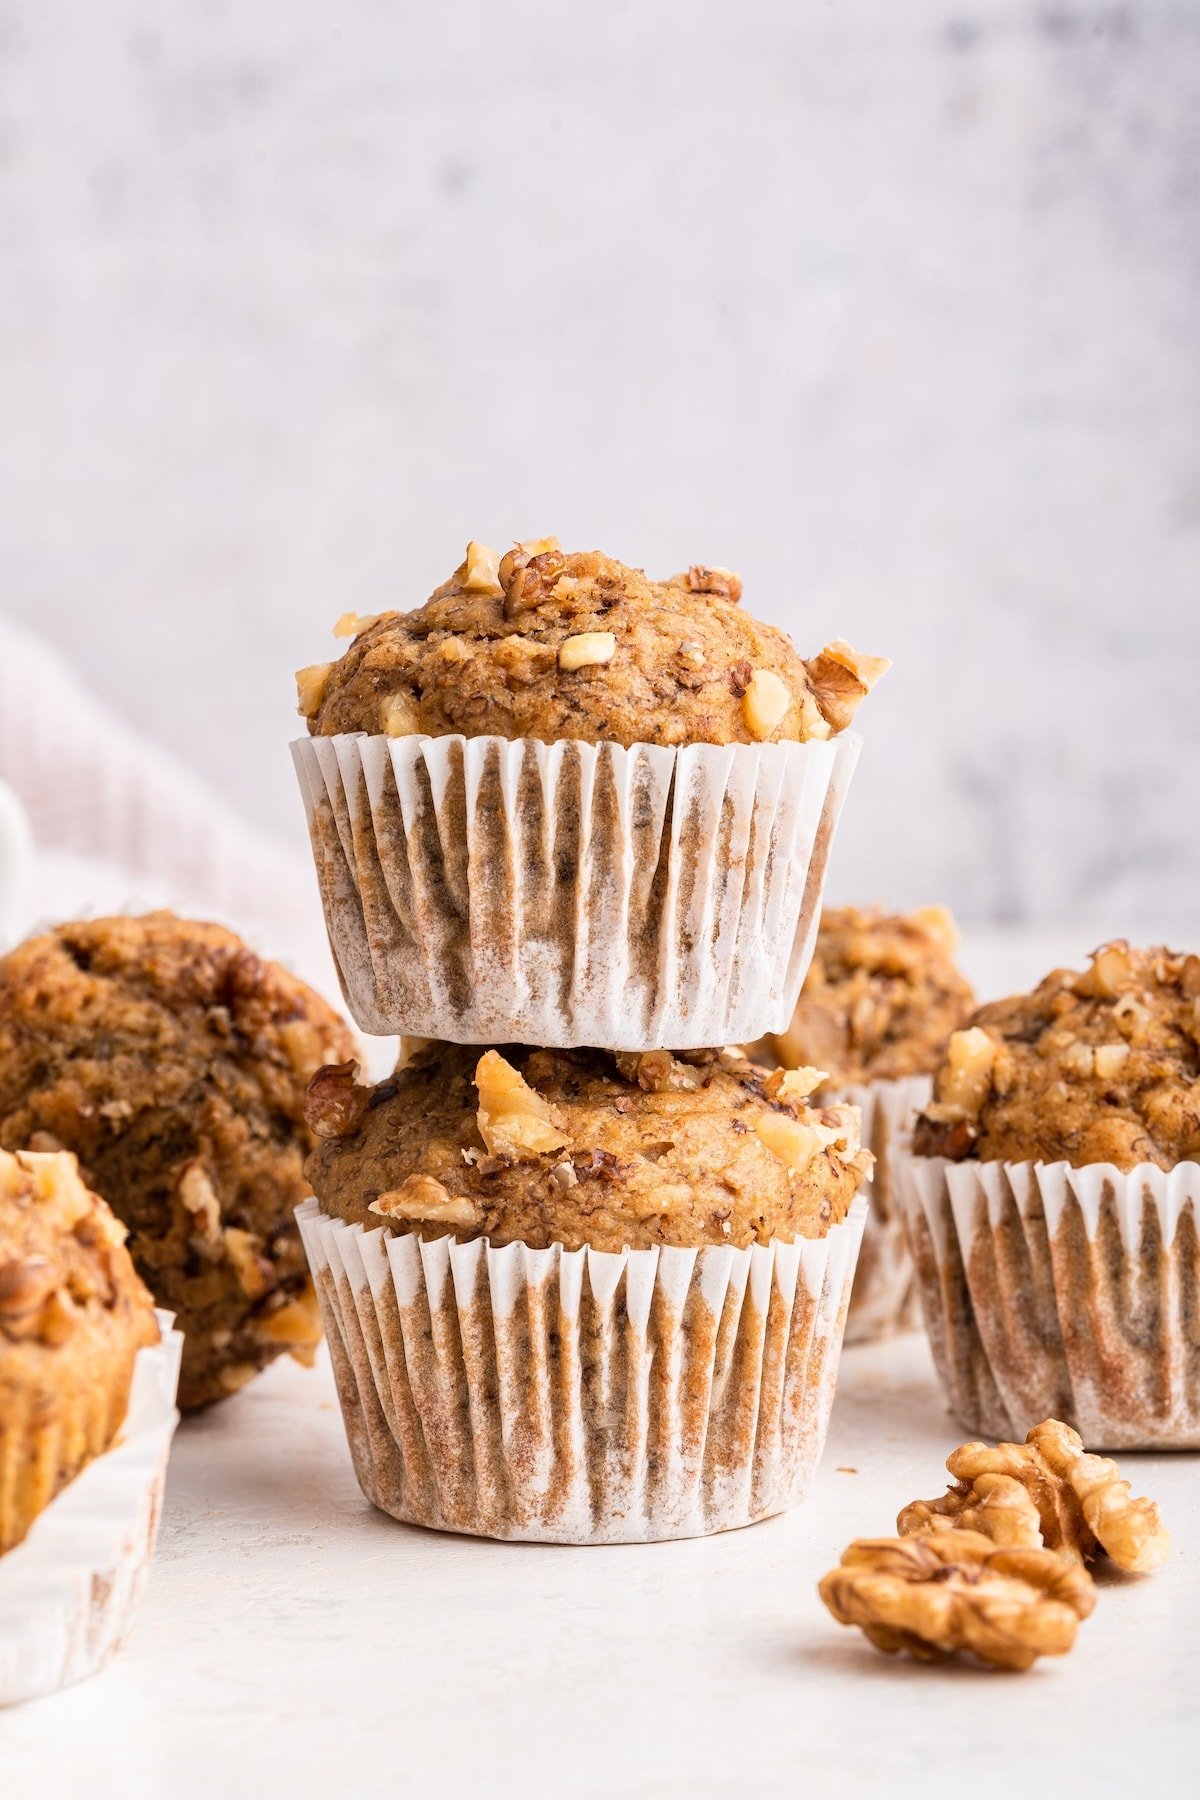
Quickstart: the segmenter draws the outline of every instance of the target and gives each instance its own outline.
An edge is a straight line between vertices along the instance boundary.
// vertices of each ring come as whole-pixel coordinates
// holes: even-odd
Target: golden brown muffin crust
[[[351,1066],[321,1070],[309,1091],[309,1121],[321,1141],[306,1170],[323,1210],[348,1221],[435,1236],[451,1231],[458,1237],[616,1251],[623,1247],[735,1245],[822,1235],[845,1214],[871,1160],[859,1147],[859,1115],[854,1107],[809,1108],[801,1096],[806,1077],[763,1072],[735,1056],[715,1052],[623,1054],[594,1050],[556,1051],[509,1046],[498,1052],[436,1043],[421,1051],[407,1067],[373,1089],[355,1087]]]
[[[0,1146],[75,1150],[90,1182],[128,1227],[133,1260],[159,1303],[175,1311],[186,1334],[180,1395],[184,1407],[200,1406],[233,1391],[285,1349],[310,1360],[320,1329],[292,1209],[308,1194],[301,1165],[309,1144],[302,1110],[308,1078],[323,1061],[352,1054],[353,1040],[340,1018],[304,984],[252,952],[232,931],[161,914],[65,924],[0,958]]]
[[[84,1186],[73,1156],[0,1153],[0,1554],[21,1540],[39,1511],[96,1456],[109,1448],[126,1414],[137,1350],[160,1339],[151,1297],[136,1274],[123,1242],[125,1233],[106,1205]]]
[[[1137,950],[1119,940],[1099,948],[1086,971],[1055,970],[1031,992],[983,1006],[972,1015],[968,1029],[955,1033],[935,1076],[934,1100],[917,1124],[913,1147],[918,1154],[964,1159],[1113,1164],[1125,1171],[1146,1162],[1164,1169],[1200,1157],[1200,958],[1159,948]]]
[[[958,932],[947,909],[933,906],[906,914],[886,914],[879,908],[827,908],[822,914],[814,956],[788,1032],[762,1041],[768,1057],[785,1065],[810,1064],[827,1071],[829,1088],[929,1073],[935,1067],[951,1032],[964,1022],[974,1003],[973,991],[954,963]]]
[[[300,708],[315,736],[348,732],[483,736],[665,745],[826,738],[848,726],[856,707],[887,664],[836,642],[806,663],[782,631],[751,618],[738,604],[742,584],[730,571],[697,567],[662,584],[597,552],[563,554],[554,539],[517,547],[503,559],[475,544],[454,576],[416,611],[341,622],[359,634],[340,661],[299,672]]]

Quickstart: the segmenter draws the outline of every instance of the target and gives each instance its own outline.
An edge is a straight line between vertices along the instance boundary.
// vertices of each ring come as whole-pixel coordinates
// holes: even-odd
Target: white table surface
[[[1074,1652],[1020,1677],[886,1659],[824,1613],[815,1584],[851,1537],[889,1532],[901,1503],[943,1491],[945,1454],[964,1437],[945,1411],[920,1333],[845,1351],[826,1458],[806,1504],[787,1517],[715,1539],[652,1546],[579,1549],[505,1545],[422,1532],[388,1520],[359,1496],[325,1358],[312,1373],[281,1362],[237,1398],[180,1428],[172,1460],[159,1551],[143,1611],[124,1651],[105,1673],[78,1688],[0,1714],[0,1795],[5,1799],[337,1800],[377,1796],[825,1795],[1100,1796],[1191,1788],[1200,1754],[1200,1590],[1197,1462],[1191,1456],[1122,1458],[1136,1487],[1160,1500],[1175,1539],[1172,1558],[1156,1578],[1106,1579]],[[968,960],[985,991],[1032,977],[1087,943],[1048,945],[970,946]]]

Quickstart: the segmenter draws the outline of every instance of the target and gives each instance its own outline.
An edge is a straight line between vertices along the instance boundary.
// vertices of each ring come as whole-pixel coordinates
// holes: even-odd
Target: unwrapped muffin
[[[827,1075],[818,1092],[822,1099],[850,1101],[862,1109],[864,1138],[875,1155],[870,1194],[871,1207],[858,1266],[846,1334],[849,1342],[875,1337],[915,1318],[911,1259],[892,1192],[891,1151],[905,1136],[930,1090],[929,1078],[952,1031],[964,1022],[974,1002],[971,987],[956,966],[957,932],[951,915],[944,907],[928,907],[906,914],[888,914],[879,908],[841,907],[823,911],[813,958],[790,1025],[784,1033],[763,1040],[752,1052],[770,1062],[814,1065]]]
[[[135,1360],[140,1349],[159,1341],[152,1301],[124,1248],[125,1231],[102,1200],[85,1187],[73,1156],[0,1152],[0,1555],[19,1544],[36,1518],[88,1463],[108,1450],[125,1419]]]
[[[934,1353],[953,1408],[972,1428],[1012,1436],[1049,1414],[1067,1420],[1089,1441],[1110,1448],[1196,1447],[1200,1441],[1200,1333],[1194,1305],[1200,1282],[1196,1212],[1200,1191],[1200,958],[1161,949],[1135,950],[1123,941],[1103,945],[1082,974],[1057,969],[1031,993],[984,1006],[952,1037],[935,1077],[933,1098],[916,1124],[912,1153],[898,1159],[898,1185]]]
[[[520,545],[503,558],[474,543],[456,574],[416,611],[339,622],[354,641],[339,662],[300,671],[300,704],[311,734],[295,746],[332,945],[350,1007],[362,1027],[483,1043],[519,1038],[563,1047],[597,1042],[636,1050],[742,1040],[787,1022],[807,963],[830,843],[859,742],[846,731],[859,703],[887,664],[836,642],[805,662],[784,635],[740,610],[741,582],[726,570],[696,567],[664,584],[597,553],[564,554],[554,539]]]
[[[320,1142],[306,1168],[318,1198],[299,1214],[323,1310],[356,1470],[367,1497],[402,1520],[488,1536],[594,1542],[695,1535],[747,1523],[796,1503],[822,1445],[863,1210],[853,1199],[868,1165],[854,1108],[809,1106],[813,1070],[766,1073],[729,1054],[507,1048],[485,1052],[435,1043],[377,1088],[357,1086],[351,1065],[321,1070],[309,1090],[309,1121]]]
[[[175,1312],[186,1335],[180,1393],[185,1409],[229,1395],[284,1350],[310,1362],[320,1335],[319,1318],[294,1222],[294,1208],[308,1193],[301,1168],[310,1143],[302,1114],[307,1079],[322,1062],[352,1055],[353,1041],[342,1021],[316,994],[276,965],[263,961],[230,931],[161,914],[73,923],[27,941],[0,961],[0,1144],[10,1149],[69,1149],[129,1231],[132,1259],[159,1304]]]

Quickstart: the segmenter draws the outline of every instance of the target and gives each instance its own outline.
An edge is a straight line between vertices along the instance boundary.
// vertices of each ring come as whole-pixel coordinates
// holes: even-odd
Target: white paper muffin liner
[[[304,796],[329,935],[348,1006],[362,1030],[482,1043],[525,1042],[551,1047],[689,1048],[750,1040],[788,1024],[812,953],[832,836],[861,744],[854,733],[823,742],[663,747],[462,737],[344,735],[300,739],[292,748]]]
[[[953,1162],[902,1151],[894,1159],[895,1190],[904,1216],[933,1355],[952,1410],[968,1428],[994,1438],[1019,1439],[1047,1416],[1066,1420],[1094,1449],[1200,1448],[1200,1251],[1197,1239],[1200,1163],[1183,1162],[1168,1173],[1148,1164],[1125,1173],[1108,1164]]]
[[[314,1199],[296,1211],[320,1300],[354,1465],[365,1496],[397,1519],[439,1529],[506,1539],[591,1544],[683,1538],[741,1527],[799,1502],[823,1450],[849,1294],[867,1208],[861,1196],[825,1238],[753,1247],[664,1248],[616,1253],[435,1240],[353,1225],[324,1215]]]
[[[183,1338],[170,1313],[158,1311],[162,1342],[139,1350],[135,1364],[127,1417],[116,1445],[88,1465],[37,1517],[24,1540],[0,1559],[0,1706],[44,1695],[98,1672],[121,1645],[143,1591],[155,1543],[170,1445],[179,1417],[175,1403]]]
[[[860,1084],[845,1084],[828,1095],[828,1103],[856,1105],[862,1112],[862,1141],[876,1158],[867,1193],[871,1203],[851,1297],[845,1335],[848,1343],[867,1341],[920,1323],[920,1315],[906,1234],[893,1191],[892,1161],[896,1148],[908,1140],[916,1117],[931,1096],[932,1078],[920,1075]]]

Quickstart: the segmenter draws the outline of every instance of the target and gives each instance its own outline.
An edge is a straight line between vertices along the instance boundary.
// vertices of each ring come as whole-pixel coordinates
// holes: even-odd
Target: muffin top
[[[820,1074],[812,1070],[764,1072],[728,1052],[622,1053],[506,1047],[500,1051],[438,1043],[423,1048],[406,1067],[372,1089],[355,1084],[352,1064],[320,1070],[309,1089],[308,1120],[320,1142],[305,1168],[324,1211],[349,1221],[432,1237],[452,1232],[456,1237],[615,1251],[661,1245],[750,1244],[821,1235],[844,1216],[872,1158],[860,1148],[858,1111],[851,1107],[812,1108],[804,1100]]]
[[[306,1196],[304,1098],[309,1077],[324,1061],[353,1054],[354,1039],[336,1013],[298,979],[254,954],[233,932],[162,913],[65,924],[0,957],[0,1145],[11,1150],[73,1150],[86,1176],[129,1229],[133,1261],[158,1301],[178,1313],[186,1336],[180,1394],[184,1407],[203,1404],[232,1390],[283,1349],[310,1355],[321,1334],[292,1210]]]
[[[918,1154],[964,1159],[1113,1164],[1124,1171],[1146,1162],[1165,1169],[1200,1156],[1200,958],[1159,948],[1137,950],[1119,940],[1100,947],[1084,973],[1054,970],[1032,992],[983,1006],[972,1015],[968,1028],[954,1033],[935,1075],[934,1099],[917,1124],[913,1147]]]
[[[0,1347],[6,1387],[14,1381],[14,1358],[25,1358],[31,1367],[79,1346],[86,1334],[108,1336],[117,1328],[140,1345],[158,1342],[159,1332],[151,1297],[136,1273],[124,1243],[126,1233],[105,1203],[86,1188],[73,1155],[22,1152],[14,1155],[0,1149]]]
[[[826,908],[822,915],[814,955],[791,1025],[781,1036],[765,1039],[764,1048],[783,1065],[810,1064],[827,1071],[829,1087],[929,1073],[936,1065],[951,1032],[964,1021],[974,1001],[971,988],[954,963],[958,932],[947,909],[933,906],[906,914],[886,914],[880,909]]]
[[[825,739],[843,730],[887,662],[859,655],[840,639],[805,662],[782,631],[757,621],[740,609],[741,581],[728,570],[696,566],[662,584],[597,552],[564,554],[554,538],[519,544],[504,556],[473,542],[456,573],[416,611],[340,620],[335,632],[355,639],[340,661],[299,671],[300,710],[314,736],[348,732],[480,736],[663,745]]]

